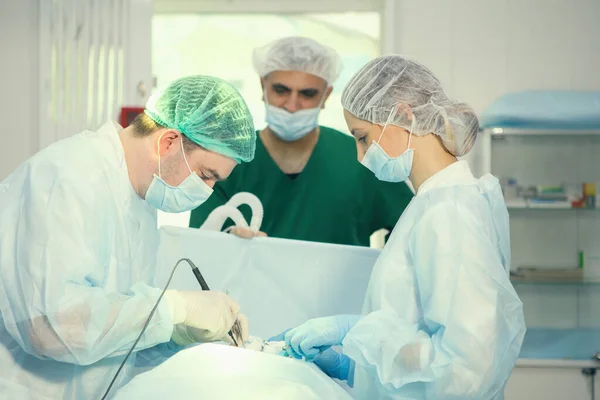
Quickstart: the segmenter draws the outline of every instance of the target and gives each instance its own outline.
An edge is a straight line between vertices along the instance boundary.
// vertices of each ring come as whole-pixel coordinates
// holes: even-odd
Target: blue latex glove
[[[279,334],[268,339],[267,342],[271,342],[284,341],[285,339],[285,334],[293,328],[288,328]]]
[[[361,316],[357,315],[341,315],[314,319],[310,320],[296,328],[290,330],[284,335],[288,354],[296,358],[304,358],[310,362],[318,355],[329,348],[331,346],[340,345],[349,330],[360,320]]]
[[[347,356],[339,353],[328,346],[324,346],[325,349],[318,355],[312,361],[327,375],[332,378],[346,381],[350,387],[353,387],[354,369],[354,361]],[[286,333],[293,329],[291,328],[284,331],[279,334],[268,339],[267,342],[280,341],[284,341]],[[279,354],[286,357],[296,353],[291,349],[287,349],[291,351],[284,350]]]
[[[329,348],[315,357],[313,361],[325,374],[332,378],[347,381],[349,386],[353,388],[354,366],[354,361],[347,356],[336,351],[333,349]]]
[[[267,342],[280,342],[285,340],[285,334],[293,328],[288,328],[279,334],[268,339]],[[292,356],[292,352],[288,353],[289,352],[285,349],[280,352],[277,354],[284,357],[288,357]],[[294,357],[297,358],[299,357]]]

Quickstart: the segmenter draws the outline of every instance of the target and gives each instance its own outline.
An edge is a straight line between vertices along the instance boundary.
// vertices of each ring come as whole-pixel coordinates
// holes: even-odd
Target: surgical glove
[[[285,341],[285,334],[293,328],[289,328],[285,330],[277,335],[272,337],[267,340],[267,342],[276,342]]]
[[[267,237],[267,234],[261,231],[254,231],[248,228],[239,227],[235,227],[231,229],[230,233],[241,238],[250,239],[254,237]]]
[[[246,317],[239,313],[240,307],[231,297],[221,292],[209,291],[188,291],[166,290],[164,298],[169,305],[172,313],[174,328],[171,338],[179,345],[184,346],[198,342],[221,341],[233,342],[228,335],[228,333],[237,319],[241,325],[242,338],[245,342],[248,338],[248,321]]]
[[[347,356],[338,352],[331,348],[329,348],[315,357],[313,361],[325,374],[332,378],[348,381],[349,386],[353,387],[353,379],[354,361]],[[352,377],[350,375],[352,371]]]
[[[318,318],[310,320],[296,328],[292,329],[285,334],[285,342],[288,347],[287,352],[295,358],[304,358],[310,361],[320,353],[331,346],[340,345],[349,330],[360,320],[361,316],[357,315],[340,315],[330,317]]]

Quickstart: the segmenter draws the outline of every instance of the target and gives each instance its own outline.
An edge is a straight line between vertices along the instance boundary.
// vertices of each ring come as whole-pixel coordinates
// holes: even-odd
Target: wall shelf
[[[493,128],[486,128],[485,131],[490,132],[492,137],[511,136],[585,136],[600,137],[600,130],[598,129],[541,129],[508,128],[495,127]]]
[[[587,279],[577,280],[571,280],[567,279],[563,280],[555,279],[545,279],[525,278],[511,277],[510,279],[512,284],[516,288],[520,286],[522,287],[531,286],[558,286],[562,287],[569,286],[577,287],[592,286],[600,286],[600,280],[591,280]]]
[[[535,206],[525,205],[521,206],[511,205],[507,205],[507,209],[510,211],[527,210],[555,210],[575,212],[577,211],[584,212],[596,212],[600,211],[600,208],[579,208],[556,206],[551,205]]]

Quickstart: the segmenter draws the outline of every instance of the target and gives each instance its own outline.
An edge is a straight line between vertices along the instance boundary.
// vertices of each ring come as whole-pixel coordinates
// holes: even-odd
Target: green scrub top
[[[257,196],[263,204],[264,214],[261,230],[272,237],[339,244],[369,246],[371,235],[383,227],[391,231],[414,195],[405,183],[389,183],[380,181],[367,169],[358,162],[355,141],[352,137],[331,128],[321,126],[319,139],[303,171],[299,174],[287,175],[280,170],[258,136],[254,161],[236,166],[227,180],[217,183],[211,196],[205,203],[191,213],[190,227],[200,227],[214,209],[224,204],[236,193],[249,192]],[[249,223],[251,214],[250,206],[242,205],[239,209]],[[230,219],[224,227],[234,224]]]

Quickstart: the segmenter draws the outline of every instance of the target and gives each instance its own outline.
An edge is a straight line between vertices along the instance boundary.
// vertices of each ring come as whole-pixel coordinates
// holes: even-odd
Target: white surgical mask
[[[265,93],[266,121],[270,129],[282,140],[287,142],[291,142],[299,140],[318,127],[318,119],[325,97],[324,92],[318,107],[314,108],[300,110],[293,113],[291,113],[284,109],[270,105]]]
[[[196,173],[191,170],[186,157],[183,145],[183,136],[181,139],[181,148],[183,157],[190,174],[181,184],[175,187],[167,184],[161,177],[161,172],[160,149],[158,155],[159,159],[158,161],[159,175],[154,174],[153,179],[145,195],[145,200],[154,207],[162,211],[170,213],[178,213],[192,210],[196,208],[206,201],[214,190],[204,182]]]
[[[373,142],[365,154],[361,163],[367,168],[372,171],[379,180],[389,182],[401,182],[409,179],[412,168],[414,153],[414,149],[409,148],[415,121],[414,115],[411,125],[408,142],[407,150],[398,157],[393,158],[388,155],[379,144],[379,143],[394,111],[392,110],[377,142]]]

